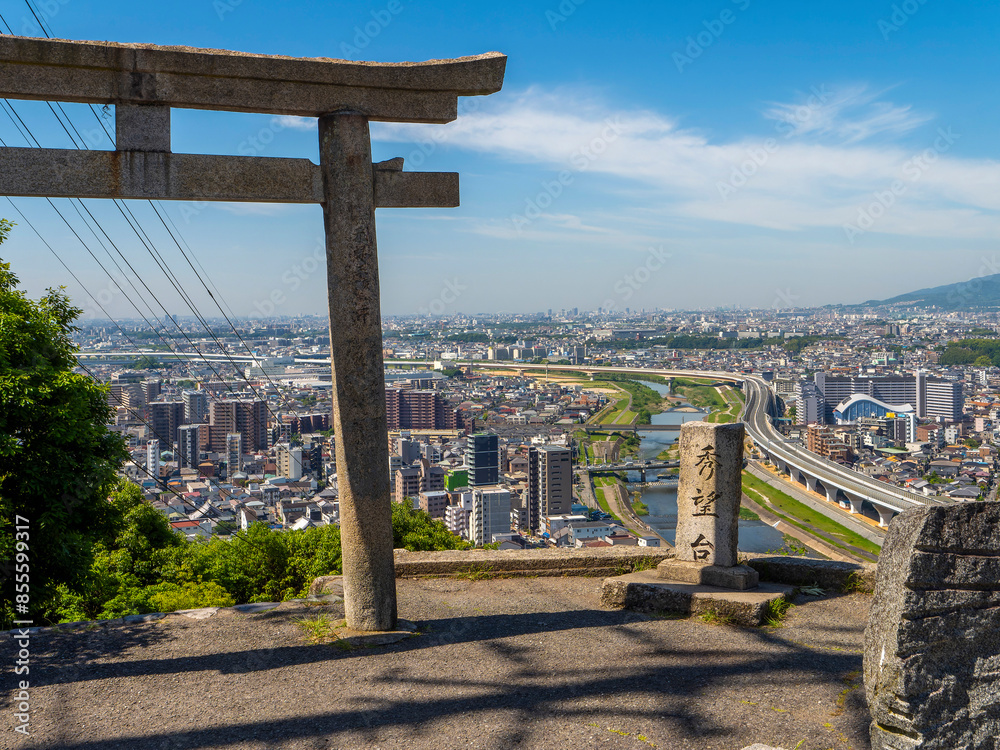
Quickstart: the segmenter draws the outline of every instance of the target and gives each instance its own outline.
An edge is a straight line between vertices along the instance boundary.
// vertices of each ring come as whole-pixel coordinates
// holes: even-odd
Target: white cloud
[[[272,121],[279,129],[284,128],[303,131],[313,131],[317,129],[318,118],[297,116],[282,115],[273,117]]]
[[[916,113],[910,106],[898,106],[878,99],[885,92],[874,92],[864,85],[843,87],[818,87],[791,102],[773,103],[762,114],[779,124],[775,128],[785,136],[828,136],[843,144],[856,143],[880,135],[898,136],[911,131],[930,120],[930,116]]]
[[[566,169],[574,175],[574,184],[552,204],[552,212],[581,214],[572,197],[591,174],[617,179],[600,187],[623,215],[655,208],[664,223],[690,219],[792,231],[814,228],[840,230],[897,181],[905,189],[869,231],[912,236],[996,237],[1000,230],[1000,165],[990,161],[960,158],[949,153],[961,134],[942,137],[949,129],[928,126],[929,116],[881,100],[863,85],[808,93],[795,103],[771,104],[763,116],[776,124],[763,135],[716,140],[665,115],[645,110],[619,111],[581,94],[530,89],[508,99],[502,109],[492,102],[448,125],[375,124],[372,136],[381,141],[422,144],[421,152],[431,152],[440,146],[459,148],[543,168],[539,183]],[[760,123],[750,123],[747,131],[760,132]],[[902,135],[917,147],[901,145]],[[588,225],[600,223],[588,217]]]

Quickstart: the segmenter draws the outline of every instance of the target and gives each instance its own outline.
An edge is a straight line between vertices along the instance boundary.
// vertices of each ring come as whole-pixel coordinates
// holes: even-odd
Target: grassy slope
[[[820,536],[833,545],[850,551],[844,543],[878,556],[881,549],[877,544],[837,523],[832,519],[802,503],[754,476],[744,471],[743,476],[743,491],[754,500],[767,499],[764,505],[788,522],[811,533],[821,532]]]

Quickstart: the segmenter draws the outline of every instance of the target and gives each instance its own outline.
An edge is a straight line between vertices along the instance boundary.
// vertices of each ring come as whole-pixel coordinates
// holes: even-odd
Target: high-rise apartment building
[[[184,416],[187,423],[194,424],[207,423],[209,415],[209,405],[206,391],[198,390],[184,390],[182,393],[182,400],[184,404]]]
[[[466,448],[465,457],[465,462],[468,469],[468,486],[475,487],[496,485],[499,481],[500,456],[499,451],[499,440],[496,434],[479,433],[469,437]]]
[[[211,402],[210,407],[210,443],[212,450],[222,451],[226,449],[226,435],[237,432],[241,434],[243,450],[248,452],[267,449],[269,445],[267,429],[267,409],[265,401],[254,399],[227,399]]]
[[[492,543],[494,534],[510,533],[511,527],[511,498],[509,490],[501,487],[479,487],[472,490],[473,497],[468,530],[470,541],[477,546]]]
[[[162,381],[158,379],[145,380],[141,385],[141,389],[144,400],[147,404],[158,399],[162,392]]]
[[[147,441],[147,471],[150,476],[156,480],[160,480],[160,445],[158,440],[154,438]]]
[[[194,425],[184,425],[178,428],[178,444],[177,457],[180,468],[197,468],[200,462],[201,448],[201,431],[207,428],[207,425],[196,424]]]
[[[445,470],[439,466],[432,466],[426,459],[422,459],[419,463],[413,466],[405,467],[396,470],[394,485],[395,501],[401,503],[407,498],[417,498],[421,492],[433,492],[445,490]]]
[[[277,446],[277,463],[279,475],[286,477],[293,481],[298,481],[302,478],[303,472],[303,451],[302,447],[298,446],[293,447],[287,444],[282,443]]]
[[[184,406],[181,401],[155,401],[149,404],[149,424],[155,438],[159,440],[161,445],[167,449],[172,450],[178,440],[178,429],[183,424]]]
[[[243,461],[242,438],[241,433],[227,433],[226,438],[227,474],[230,480],[235,473],[243,470]]]
[[[459,411],[437,393],[429,390],[410,390],[399,388],[386,388],[386,405],[388,429],[393,430],[420,429],[460,429],[464,426],[460,418]]]
[[[564,515],[572,510],[572,475],[571,452],[569,448],[558,446],[539,446],[529,449],[529,490],[527,504],[527,525],[530,530],[537,531],[541,528],[541,520],[542,516]]]

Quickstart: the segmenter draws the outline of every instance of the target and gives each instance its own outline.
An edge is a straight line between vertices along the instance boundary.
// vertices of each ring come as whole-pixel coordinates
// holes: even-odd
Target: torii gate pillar
[[[323,209],[326,237],[331,359],[345,605],[347,621],[352,628],[367,630],[390,630],[396,627],[396,598],[388,464],[387,432],[375,216],[374,184],[368,120],[354,111],[323,116],[319,120],[320,161],[324,198]]]
[[[403,159],[371,163],[369,121],[447,123],[457,118],[457,97],[492,94],[501,89],[507,58],[499,53],[420,63],[373,63],[323,59],[299,59],[180,47],[40,39],[0,36],[0,98],[115,105],[116,141],[114,152],[0,147],[0,195],[126,199],[322,203],[326,229],[333,393],[346,617],[348,628],[366,631],[392,630],[396,625],[396,606],[375,218],[375,207],[450,207],[459,205],[458,174],[402,172]],[[172,153],[170,138],[170,108],[186,108],[319,118],[320,164],[294,159]]]

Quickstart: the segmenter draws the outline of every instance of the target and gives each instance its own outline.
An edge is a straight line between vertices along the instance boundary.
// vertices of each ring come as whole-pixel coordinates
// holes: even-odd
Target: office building
[[[472,506],[469,521],[469,540],[477,546],[492,543],[494,534],[501,534],[510,532],[511,503],[509,491],[501,487],[479,487],[472,490]]]
[[[572,508],[572,475],[571,452],[569,448],[558,446],[540,446],[529,449],[529,491],[527,504],[527,528],[536,532],[542,527],[542,517],[568,514]]]
[[[834,418],[833,412],[837,406],[854,395],[865,395],[888,404],[909,404],[915,407],[917,419],[942,419],[946,421],[960,421],[963,413],[963,397],[960,383],[942,379],[928,377],[925,372],[921,371],[914,376],[856,377],[828,377],[823,371],[815,374],[815,385],[823,393],[825,404],[825,422],[832,422]]]
[[[468,486],[475,487],[496,485],[499,481],[500,458],[498,437],[496,434],[478,433],[468,438],[465,454],[465,461],[468,473]]]

